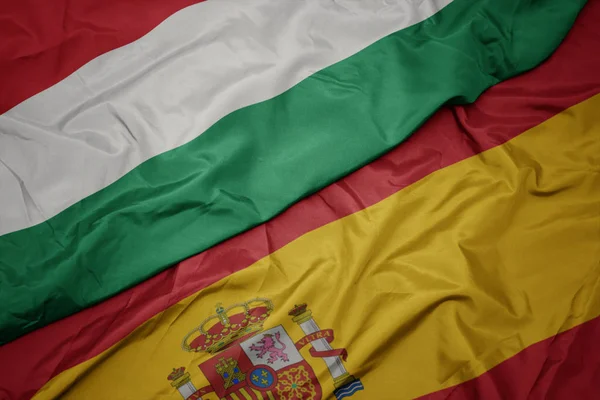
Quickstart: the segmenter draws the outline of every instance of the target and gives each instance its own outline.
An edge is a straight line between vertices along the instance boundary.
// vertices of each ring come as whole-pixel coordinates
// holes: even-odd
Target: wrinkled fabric
[[[24,100],[53,85],[70,75],[87,62],[104,53],[129,43],[141,37],[176,11],[203,0],[171,0],[167,2],[160,0],[104,0],[100,2],[93,0],[54,0],[50,2],[34,0],[25,0],[15,1],[5,0],[0,3],[0,85],[0,113],[7,111]]]
[[[0,195],[0,235],[39,224],[109,185],[148,159],[182,145],[199,136],[217,121],[233,111],[274,97],[321,69],[344,59],[389,34],[424,20],[448,4],[451,0],[430,0],[418,3],[373,1],[368,3],[319,1],[313,2],[259,0],[249,1],[208,1],[185,9],[166,20],[141,39],[96,58],[59,83],[23,102],[0,117],[0,187],[8,187]],[[201,155],[208,164],[190,164],[193,173],[210,167],[214,157],[237,157],[232,154]],[[91,14],[105,23],[119,24],[120,20],[103,21],[110,16]],[[76,48],[60,57],[67,58],[80,50]],[[253,138],[250,131],[242,135],[252,144]],[[101,8],[111,8],[111,2]]]
[[[103,352],[124,338],[145,321],[188,296],[252,264],[307,232],[372,205],[441,168],[501,144],[559,112],[600,92],[600,75],[595,73],[600,67],[600,53],[593,51],[600,28],[595,22],[600,16],[600,2],[587,6],[563,43],[547,62],[526,74],[499,84],[484,93],[473,105],[444,108],[437,113],[406,142],[372,163],[293,206],[284,213],[266,223],[199,254],[104,302],[26,335],[0,348],[0,359],[14,359],[16,364],[0,364],[0,392],[12,399],[28,399],[52,377]]]
[[[273,311],[264,322],[264,331],[282,325],[289,334],[300,339],[301,332],[287,313],[299,304],[306,304],[319,328],[335,331],[334,348],[347,350],[348,357],[343,364],[348,373],[360,379],[365,389],[352,397],[359,399],[406,400],[473,379],[535,343],[597,318],[600,314],[600,230],[600,145],[599,94],[570,108],[504,144],[437,171],[372,206],[310,232],[253,264],[178,302],[146,322],[107,351],[54,377],[33,399],[105,399],[109,397],[149,399],[178,394],[167,379],[169,372],[184,365],[196,389],[208,384],[205,370],[197,365],[224,355],[185,351],[186,340],[221,306],[226,308],[256,298],[272,301]],[[323,391],[323,398],[330,398],[333,387],[326,362],[306,356]]]
[[[233,112],[191,142],[147,161],[114,183],[41,224],[0,237],[0,329],[0,343],[5,343],[33,330],[97,303],[160,272],[179,261],[273,217],[295,202],[371,161],[407,138],[445,102],[469,103],[495,83],[532,68],[551,54],[565,36],[585,1],[546,0],[533,3],[514,0],[504,2],[456,0],[429,19],[386,37],[344,61],[317,72],[280,96]]]
[[[588,400],[596,400],[600,390],[600,317],[592,320],[567,331],[556,335],[530,346],[477,378],[447,389],[420,397],[419,400],[476,400],[480,399],[491,400],[563,400],[567,399]]]

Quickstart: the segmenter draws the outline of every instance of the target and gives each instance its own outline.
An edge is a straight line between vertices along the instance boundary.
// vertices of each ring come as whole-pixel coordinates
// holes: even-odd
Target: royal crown
[[[185,367],[181,367],[179,368],[173,368],[173,371],[168,375],[167,379],[171,382],[171,386],[176,387],[174,388],[179,388],[185,385],[190,382],[190,374],[185,372]]]
[[[173,370],[169,375],[167,379],[171,381],[177,380],[178,379],[182,377],[185,373],[185,367],[181,367],[179,368],[173,368]]]
[[[206,352],[213,354],[218,352],[228,347],[235,342],[251,335],[261,330],[265,321],[269,316],[273,310],[273,305],[271,301],[267,299],[258,298],[239,304],[235,304],[225,308],[219,303],[216,307],[216,313],[208,317],[197,327],[186,335],[183,340],[182,345],[184,350],[192,352]],[[196,336],[190,343],[191,336]]]
[[[295,307],[289,311],[288,315],[293,316],[298,316],[306,312],[307,308],[307,304],[305,303],[302,304],[293,306]]]

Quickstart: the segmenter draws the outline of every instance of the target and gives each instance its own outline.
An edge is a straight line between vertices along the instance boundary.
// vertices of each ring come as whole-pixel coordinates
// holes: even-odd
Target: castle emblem
[[[327,367],[335,387],[334,395],[339,400],[351,396],[356,392],[364,389],[362,383],[348,372],[344,365],[347,355],[346,349],[335,349],[331,345],[334,339],[333,330],[319,328],[306,304],[298,305],[288,312],[291,320],[301,328],[305,336],[294,342],[282,324],[264,330],[263,326],[275,308],[269,299],[259,298],[225,308],[217,303],[216,313],[203,321],[183,338],[182,347],[185,351],[206,353],[214,356],[198,366],[209,384],[198,389],[192,384],[190,375],[183,367],[175,368],[167,378],[185,400],[202,400],[202,396],[213,393],[221,400],[258,399],[320,400],[323,396],[321,385],[312,367],[300,353],[301,349],[308,346],[311,357],[321,359]]]

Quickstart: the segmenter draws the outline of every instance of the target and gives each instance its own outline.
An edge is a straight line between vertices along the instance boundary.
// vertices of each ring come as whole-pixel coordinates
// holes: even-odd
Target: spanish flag
[[[0,4],[0,320],[0,399],[236,400],[405,399],[600,399],[600,24],[600,0],[350,0],[58,0],[42,2],[25,0]]]

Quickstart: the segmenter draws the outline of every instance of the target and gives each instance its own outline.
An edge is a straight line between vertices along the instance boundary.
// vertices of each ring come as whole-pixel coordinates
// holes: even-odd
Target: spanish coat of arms
[[[333,380],[335,397],[339,400],[352,395],[363,388],[361,381],[350,374],[343,364],[347,356],[346,349],[335,349],[331,346],[334,336],[332,329],[321,330],[312,317],[312,313],[305,304],[295,306],[289,313],[291,320],[299,325],[305,335],[295,343],[281,324],[263,332],[263,324],[273,311],[273,305],[270,300],[258,298],[240,304],[236,304],[227,308],[217,305],[216,314],[209,317],[184,337],[181,347],[186,351],[207,353],[214,356],[198,366],[210,384],[197,390],[184,367],[174,368],[167,378],[185,400],[202,400],[202,396],[214,393],[222,400],[268,399],[273,400],[320,400],[323,396],[321,385],[309,363],[304,359],[299,350],[310,345],[309,354],[324,361]]]

